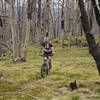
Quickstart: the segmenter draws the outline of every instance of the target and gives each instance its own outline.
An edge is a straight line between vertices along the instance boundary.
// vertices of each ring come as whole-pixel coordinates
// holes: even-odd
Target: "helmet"
[[[46,37],[44,38],[44,42],[49,41],[49,39],[50,38]]]

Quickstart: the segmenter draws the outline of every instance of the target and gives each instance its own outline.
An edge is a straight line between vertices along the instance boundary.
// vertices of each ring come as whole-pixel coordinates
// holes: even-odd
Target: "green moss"
[[[0,92],[5,92],[22,91],[22,92],[30,94],[44,100],[89,100],[93,100],[91,99],[84,98],[86,99],[80,97],[82,96],[91,95],[98,95],[97,98],[93,98],[93,99],[94,100],[99,100],[99,85],[95,84],[95,82],[93,82],[97,80],[100,81],[100,79],[98,76],[98,74],[95,62],[91,56],[88,52],[88,48],[74,46],[72,47],[66,47],[62,49],[60,46],[60,41],[57,42],[59,43],[55,43],[55,41],[52,42],[54,43],[55,55],[52,57],[53,67],[49,76],[45,78],[41,78],[40,70],[43,62],[43,57],[39,56],[39,54],[40,48],[38,44],[32,45],[28,47],[28,49],[27,62],[19,64],[11,64],[12,57],[11,57],[9,51],[6,57],[8,58],[5,60],[0,61]],[[0,100],[32,100],[30,97],[16,94],[12,95],[0,95]],[[79,89],[75,91],[70,91],[69,86],[70,82],[74,82],[72,81],[77,80],[77,82]],[[62,89],[59,93],[59,89],[62,88]],[[84,89],[88,89],[90,91],[88,91]],[[80,37],[79,37],[80,39],[82,38]],[[65,91],[64,93],[62,92]],[[63,89],[64,87],[64,91]]]
[[[79,100],[79,96],[75,95],[73,97],[72,95],[72,100]]]

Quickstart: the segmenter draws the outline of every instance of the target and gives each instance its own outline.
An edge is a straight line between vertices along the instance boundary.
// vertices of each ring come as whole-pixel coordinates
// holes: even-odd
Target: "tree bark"
[[[41,30],[41,0],[38,0],[38,23],[37,21],[38,27],[37,25],[38,31],[38,41],[40,42],[42,41],[40,41],[42,37]]]
[[[61,46],[64,47],[64,28],[65,30],[64,23],[65,22],[64,15],[64,0],[63,0],[62,5],[62,9],[61,22],[61,29],[62,29],[61,33],[62,31],[61,36],[62,39]]]
[[[98,4],[97,5],[96,0],[91,0],[93,8],[94,8],[94,11],[96,16],[96,20],[99,27],[100,27],[100,1],[98,0]],[[100,49],[100,32],[99,30],[98,37],[98,46]],[[99,8],[98,9],[98,7],[99,7]],[[99,29],[100,31],[100,28]]]
[[[100,0],[98,0],[98,4],[97,5],[96,0],[91,0],[95,13],[97,22],[100,28]],[[99,6],[99,10],[98,8]]]
[[[21,23],[22,25],[21,20],[22,22],[21,15],[21,11],[20,4],[21,6],[20,2],[21,3],[19,0],[17,0],[17,11],[18,19],[17,24],[18,32],[17,30],[18,34],[17,32],[18,38],[18,42],[17,40],[18,44],[18,55],[20,59],[21,55],[21,46],[22,46],[21,42],[22,38],[21,39],[22,35],[22,29],[21,25],[22,27]]]
[[[94,37],[90,32],[90,27],[87,14],[86,11],[83,0],[78,0],[79,5],[81,13],[81,15],[82,27],[83,27],[87,42],[88,42],[90,54],[92,55],[96,63],[99,74],[100,76],[100,52],[98,48],[95,40]]]
[[[98,46],[100,50],[100,26],[99,28],[98,39]]]
[[[48,34],[49,36],[48,32],[49,34],[49,19],[50,7],[50,0],[46,0],[46,15],[45,13],[46,19],[45,18],[46,27],[45,31],[46,30],[45,36]]]
[[[24,48],[24,52],[22,60],[25,61],[26,61],[27,49],[27,47],[29,43],[30,29],[30,22],[31,24],[33,9],[32,11],[33,4],[34,3],[30,1],[32,0],[28,0],[27,3],[28,7],[27,5],[28,9],[27,7],[27,15],[26,28],[26,32],[25,39]]]
[[[24,49],[23,60],[26,61],[27,49],[27,48],[29,41],[30,28],[30,21],[27,17],[27,20],[26,25],[27,23],[26,28],[26,33],[25,38]]]
[[[25,0],[23,0],[22,5],[22,43],[24,43],[25,39],[25,35],[26,27],[25,24],[26,26],[26,21],[25,10],[24,11],[25,7]]]
[[[15,13],[14,4],[14,0],[11,0],[11,12],[12,24],[11,23],[12,34],[13,48],[13,61],[15,62],[16,61],[18,56],[18,52],[16,51],[18,51],[17,44],[17,36],[16,31],[15,18]]]

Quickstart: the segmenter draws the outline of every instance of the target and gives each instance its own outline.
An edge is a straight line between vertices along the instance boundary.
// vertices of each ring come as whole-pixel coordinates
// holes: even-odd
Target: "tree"
[[[3,25],[1,17],[0,18],[0,27],[3,27]]]
[[[89,51],[90,53],[93,57],[96,63],[99,74],[100,76],[100,50],[98,48],[95,40],[94,37],[90,32],[91,31],[90,28],[88,17],[86,11],[83,0],[78,0],[79,5],[80,9],[81,15],[82,26],[84,30],[85,36],[89,46]]]
[[[33,1],[29,0],[27,0],[27,14],[26,27],[26,31],[25,40],[24,47],[23,60],[26,61],[27,49],[28,43],[29,43],[30,29],[30,25],[32,18],[33,8],[32,10],[33,5]]]
[[[42,38],[41,29],[41,0],[38,0],[38,20],[37,24],[38,26],[37,25],[38,29],[38,36],[39,38],[38,39],[41,43],[41,36]]]
[[[62,8],[61,19],[61,24],[62,34],[61,32],[62,36],[62,41],[61,46],[64,47],[64,31],[65,33],[64,28],[65,28],[64,25],[65,27],[64,23],[65,19],[64,18],[64,0],[63,0],[62,4]]]
[[[11,16],[12,22],[11,27],[12,31],[12,35],[13,49],[13,60],[15,63],[18,57],[18,52],[17,39],[16,29],[15,18],[15,10],[14,6],[15,4],[14,0],[11,0]]]
[[[98,26],[100,27],[100,0],[91,0],[92,4],[94,8],[94,11],[95,13]],[[98,45],[100,49],[100,29],[99,27],[98,40]],[[99,2],[96,2],[97,1]]]
[[[50,10],[50,0],[46,0],[46,10],[45,17],[46,15],[45,19],[45,23],[46,25],[45,30],[46,30],[45,37],[47,34],[46,33],[49,33],[49,18],[50,14],[49,16]],[[49,35],[50,34],[48,34],[48,35]]]

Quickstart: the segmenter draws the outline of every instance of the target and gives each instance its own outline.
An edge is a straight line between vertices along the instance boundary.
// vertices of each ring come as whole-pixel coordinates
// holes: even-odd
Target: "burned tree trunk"
[[[99,30],[100,30],[100,0],[91,0],[93,8],[94,8],[94,11],[96,16],[96,20],[99,27]],[[98,46],[100,49],[100,31],[99,31],[98,36]]]
[[[100,0],[98,0],[98,3],[96,3],[96,0],[91,0],[95,13],[97,22],[100,28]]]
[[[83,0],[78,0],[79,5],[81,13],[81,15],[82,27],[83,27],[87,42],[88,42],[90,54],[92,55],[96,63],[99,74],[100,76],[100,52],[98,48],[95,40],[94,37],[90,32],[90,27],[87,14],[86,11]]]
[[[0,17],[0,26],[3,27],[2,19]]]

